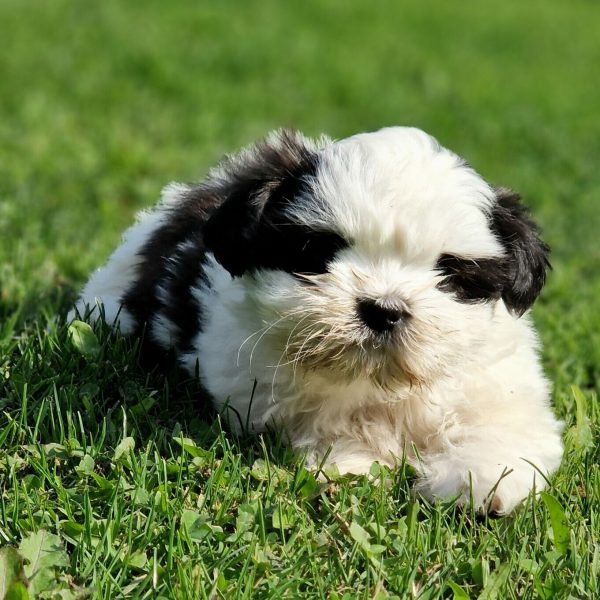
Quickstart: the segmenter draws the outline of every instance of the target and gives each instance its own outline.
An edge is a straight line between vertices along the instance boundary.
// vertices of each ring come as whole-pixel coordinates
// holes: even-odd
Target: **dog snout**
[[[383,304],[376,300],[365,298],[357,300],[357,313],[361,321],[372,330],[378,333],[382,333],[392,331],[400,322],[409,317],[408,311],[403,305],[397,304]]]

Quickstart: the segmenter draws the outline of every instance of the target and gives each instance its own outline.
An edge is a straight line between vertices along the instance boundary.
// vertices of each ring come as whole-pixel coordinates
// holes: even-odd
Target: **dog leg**
[[[416,489],[428,499],[459,497],[460,503],[468,503],[471,498],[478,509],[501,514],[509,513],[534,489],[539,492],[547,486],[545,477],[559,466],[562,454],[562,446],[559,433],[559,426],[553,419],[549,419],[546,427],[518,432],[489,427],[474,428],[463,432],[462,441],[449,442],[447,450],[432,454],[424,453],[414,462],[420,476]]]

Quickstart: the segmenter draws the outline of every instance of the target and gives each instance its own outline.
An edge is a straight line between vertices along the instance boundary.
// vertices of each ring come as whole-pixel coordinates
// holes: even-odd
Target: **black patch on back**
[[[192,292],[193,287],[209,285],[202,267],[206,251],[202,242],[201,232],[197,232],[185,241],[184,245],[177,248],[169,262],[165,278],[160,284],[162,292],[167,297],[161,303],[160,313],[169,319],[177,328],[174,334],[178,350],[187,351],[191,349],[191,342],[200,329],[200,307]]]
[[[200,282],[206,283],[202,266],[207,251],[202,238],[202,228],[208,217],[218,205],[219,199],[202,186],[185,192],[177,206],[166,211],[163,223],[150,237],[139,253],[141,260],[138,270],[138,278],[122,298],[123,305],[135,317],[138,327],[138,335],[143,334],[143,355],[157,358],[156,362],[162,361],[162,354],[166,351],[152,340],[151,329],[152,318],[159,313],[163,314],[177,327],[172,331],[178,350],[186,350],[190,342],[199,331],[200,309],[192,296],[192,288]],[[164,290],[162,300],[158,291],[159,286]],[[185,241],[185,247],[180,246]]]

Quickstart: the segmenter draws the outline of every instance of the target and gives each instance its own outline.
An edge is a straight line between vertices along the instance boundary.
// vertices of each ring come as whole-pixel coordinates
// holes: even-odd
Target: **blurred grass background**
[[[70,1],[0,0],[2,31],[0,115],[0,250],[3,261],[3,302],[12,308],[26,296],[30,301],[52,288],[57,278],[77,286],[107,255],[136,209],[151,204],[168,180],[198,180],[219,157],[279,126],[294,126],[311,135],[325,132],[337,138],[387,125],[402,124],[420,126],[467,159],[491,182],[517,188],[534,210],[554,251],[555,271],[542,302],[549,312],[537,310],[546,342],[558,335],[569,351],[598,361],[600,226],[598,160],[600,156],[599,90],[596,65],[600,64],[600,6],[588,0],[531,2],[390,2],[351,3],[340,0],[217,2],[108,1],[95,3]],[[595,366],[591,380],[573,364],[579,382],[591,385],[599,374]],[[551,349],[556,342],[547,344],[547,356],[559,367]]]
[[[465,158],[490,182],[518,189],[532,209],[553,249],[554,270],[534,313],[544,345],[544,365],[555,386],[556,411],[563,417],[572,413],[571,383],[589,392],[597,390],[600,377],[600,85],[600,4],[591,0],[436,2],[312,0],[296,3],[269,0],[202,2],[129,1],[0,0],[0,320],[12,323],[0,338],[0,363],[29,338],[56,313],[64,313],[89,271],[103,263],[137,210],[152,204],[166,182],[198,180],[224,152],[232,151],[279,126],[292,126],[314,136],[324,132],[336,138],[389,125],[413,125],[424,129]],[[0,398],[1,405],[11,407],[11,392]],[[30,381],[31,388],[44,389],[41,382]]]

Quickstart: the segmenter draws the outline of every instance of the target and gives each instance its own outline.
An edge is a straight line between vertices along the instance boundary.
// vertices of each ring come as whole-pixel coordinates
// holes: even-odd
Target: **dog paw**
[[[545,479],[532,466],[503,466],[498,464],[463,466],[459,467],[451,460],[438,460],[419,465],[420,476],[415,487],[417,492],[430,500],[457,498],[460,505],[467,505],[472,501],[474,506],[478,511],[504,515],[509,514],[527,497],[532,490],[541,491],[545,486]]]

